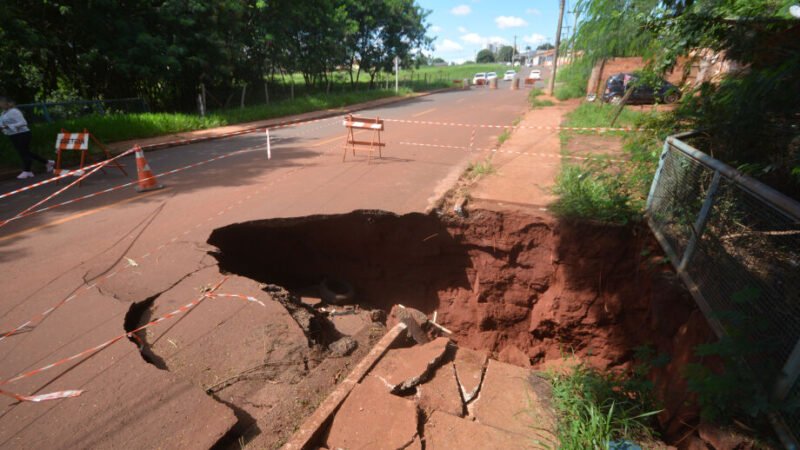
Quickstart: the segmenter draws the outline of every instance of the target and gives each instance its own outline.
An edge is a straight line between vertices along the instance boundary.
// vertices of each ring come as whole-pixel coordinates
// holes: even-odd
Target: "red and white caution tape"
[[[485,128],[498,128],[505,129],[522,128],[542,130],[557,130],[580,131],[597,131],[601,132],[614,131],[644,131],[647,129],[639,128],[631,128],[625,127],[621,128],[599,127],[573,127],[551,126],[505,125],[471,124],[448,122],[442,122],[400,119],[381,119],[388,122],[403,123],[421,125],[449,126],[458,127]]]
[[[0,199],[1,199],[26,191],[37,187],[69,177],[83,175],[85,171],[90,170],[100,165],[104,164],[105,161],[102,161],[86,166],[79,170],[64,170],[58,175],[32,184],[0,195]]]
[[[72,390],[60,391],[44,394],[32,396],[26,396],[2,390],[0,390],[0,394],[10,397],[22,402],[40,402],[50,400],[74,397],[77,397],[84,392],[81,390]]]
[[[336,116],[337,117],[319,119],[275,126],[273,127],[264,127],[195,138],[174,140],[170,141],[140,146],[144,151],[195,143],[208,140],[217,139],[252,133],[273,129],[278,129],[290,127],[294,127],[331,120],[328,126],[335,124],[342,117]],[[64,170],[58,175],[6,193],[0,194],[0,199],[6,198],[22,192],[54,182],[67,177],[83,175],[87,170],[91,170],[100,165],[105,165],[105,160],[84,167],[79,170]]]
[[[211,222],[214,218],[219,217],[236,206],[240,205],[249,200],[254,196],[285,179],[289,176],[303,169],[305,166],[297,166],[284,174],[280,177],[260,187],[252,193],[247,195],[204,220],[176,235],[169,240],[163,243],[137,258],[140,261],[152,256],[161,250],[178,241],[178,239],[187,235],[192,231],[201,227],[204,223]],[[66,298],[0,337],[1,342],[10,336],[17,333],[66,304],[90,291],[111,278],[131,267],[139,266],[137,262],[128,257],[128,264],[121,266],[105,275],[96,281],[80,289]],[[323,152],[318,155],[319,158],[326,154]]]
[[[111,187],[106,189],[82,196],[60,203],[36,210],[26,212],[11,218],[5,222],[9,222],[27,217],[59,207],[74,203],[83,200],[138,184],[142,181],[144,181],[170,175],[213,162],[218,161],[233,156],[261,149],[262,145],[250,147],[221,155],[205,160],[193,163],[182,167],[159,173],[141,180],[136,180]]]
[[[234,298],[238,298],[253,302],[265,307],[266,305],[262,302],[254,297],[237,294],[209,294],[208,297],[215,298],[215,297]]]
[[[492,148],[481,148],[436,144],[418,143],[401,141],[397,143],[403,145],[424,147],[466,150],[475,151],[473,150],[497,153],[502,153],[523,155],[544,157],[560,159],[567,159],[586,160],[601,161],[619,163],[630,163],[630,161],[591,157],[553,154],[532,152],[514,151]]]
[[[195,300],[185,305],[166,315],[156,319],[134,330],[122,334],[93,347],[61,360],[47,365],[40,368],[14,377],[0,382],[1,386],[20,380],[64,364],[68,362],[82,357],[102,349],[120,340],[175,316],[195,306],[206,298],[210,298],[215,291],[229,278],[226,276],[211,289]],[[78,392],[74,396],[79,395],[81,391],[64,391],[61,393],[44,394],[39,401],[64,397],[58,395],[64,392]],[[15,398],[20,399],[25,399],[26,397],[14,394]]]
[[[11,221],[20,217],[40,205],[50,200],[76,184],[80,183],[84,179],[102,168],[106,165],[125,155],[129,154],[136,149],[130,149],[112,158],[103,161],[96,167],[80,176],[76,180],[36,203],[10,219],[0,222],[0,228]]]
[[[0,386],[8,384],[50,369],[97,351],[106,347],[120,340],[125,337],[132,338],[136,338],[141,344],[141,341],[135,333],[167,320],[196,306],[206,298],[239,298],[260,304],[261,306],[265,306],[262,302],[252,296],[248,296],[237,294],[217,294],[213,293],[229,278],[226,276],[210,290],[197,299],[179,308],[172,312],[150,322],[134,330],[122,334],[91,348],[54,363],[47,365],[35,370],[17,376],[4,381],[0,382]],[[68,390],[33,396],[24,396],[6,391],[0,390],[0,394],[7,395],[20,401],[35,402],[64,398],[75,397],[81,394],[83,390]],[[142,345],[138,345],[141,351]]]

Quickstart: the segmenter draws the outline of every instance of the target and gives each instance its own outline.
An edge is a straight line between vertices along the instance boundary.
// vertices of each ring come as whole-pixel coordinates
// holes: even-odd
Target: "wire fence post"
[[[711,184],[707,192],[706,197],[699,213],[696,221],[692,230],[692,235],[687,245],[680,263],[677,270],[681,272],[685,270],[687,264],[694,254],[697,244],[703,233],[707,223],[709,214],[714,202],[714,197],[720,182],[720,172],[715,170]]]

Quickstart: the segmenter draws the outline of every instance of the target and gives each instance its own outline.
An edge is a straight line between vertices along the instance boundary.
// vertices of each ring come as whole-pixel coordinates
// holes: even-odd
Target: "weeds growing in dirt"
[[[498,136],[497,143],[499,145],[503,143],[510,138],[511,132],[509,129],[505,129],[502,134]]]
[[[607,449],[612,441],[629,440],[639,442],[652,440],[654,433],[651,427],[651,422],[655,415],[659,413],[653,395],[653,383],[635,374],[626,374],[615,371],[604,371],[588,366],[581,360],[571,370],[564,372],[552,370],[545,374],[553,388],[553,405],[558,413],[557,435],[560,449]]]
[[[492,164],[492,156],[494,155],[490,155],[482,162],[470,163],[467,169],[467,177],[472,180],[477,179],[481,177],[486,175],[490,175],[496,173],[496,168]]]
[[[528,99],[531,109],[536,109],[542,107],[551,106],[555,104],[550,100],[544,100],[537,98],[545,93],[541,88],[533,88],[528,95]]]

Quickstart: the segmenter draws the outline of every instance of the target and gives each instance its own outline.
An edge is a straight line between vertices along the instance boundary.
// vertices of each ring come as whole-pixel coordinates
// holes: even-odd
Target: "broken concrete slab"
[[[338,386],[300,426],[291,438],[281,449],[285,450],[299,450],[307,448],[317,442],[323,427],[345,399],[377,361],[400,339],[405,337],[406,325],[401,323],[389,330],[372,348],[369,352],[353,369],[347,377]]]
[[[447,350],[450,340],[446,338],[438,338],[425,345],[390,350],[377,364],[370,374],[382,380],[392,393],[398,393],[409,389],[430,378],[435,368],[439,365]]]
[[[437,368],[434,372],[431,379],[423,384],[417,386],[418,400],[419,407],[429,415],[434,411],[442,411],[460,417],[464,416],[465,406],[459,391],[459,386],[456,380],[454,364],[449,362]]]
[[[378,449],[396,449],[405,448],[414,443],[417,437],[417,407],[412,401],[387,393],[385,385],[375,377],[368,375],[362,382],[355,386],[334,417],[324,441],[325,447],[349,449],[363,448]]]
[[[292,381],[305,370],[305,359],[308,351],[308,338],[283,306],[262,290],[258,282],[244,277],[230,276],[216,293],[249,296],[261,301],[263,305],[240,298],[207,298],[168,326],[152,327],[142,339],[150,353],[151,360],[159,367],[165,368],[187,381],[215,393],[236,383],[242,378]],[[216,266],[193,273],[159,296],[151,308],[139,320],[146,321],[174,310],[199,296],[205,286],[216,284],[222,277]]]
[[[546,447],[519,435],[475,422],[450,415],[436,410],[426,423],[424,429],[424,433],[427,449],[432,450],[440,449],[445,450],[453,449],[466,450],[489,450],[494,449],[503,450],[529,449]]]
[[[551,389],[544,379],[540,378],[530,370],[493,360],[489,360],[479,396],[475,401],[472,410],[478,422],[518,434],[532,441],[542,442],[548,445],[557,447],[555,434],[556,414],[550,403]]]
[[[464,401],[469,403],[476,396],[481,386],[488,359],[486,354],[473,350],[467,348],[459,347],[456,352],[454,364],[457,378]]]

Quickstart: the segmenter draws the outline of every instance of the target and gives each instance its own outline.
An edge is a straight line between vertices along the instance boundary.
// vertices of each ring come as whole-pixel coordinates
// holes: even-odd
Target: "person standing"
[[[0,110],[2,110],[2,114],[0,114],[0,127],[3,133],[9,137],[13,145],[17,151],[23,163],[23,171],[18,175],[17,179],[22,179],[29,178],[34,176],[31,166],[33,159],[42,162],[46,167],[48,173],[53,172],[55,161],[51,160],[47,160],[30,150],[30,146],[32,134],[21,111],[15,107],[15,103],[10,98],[0,96]]]

